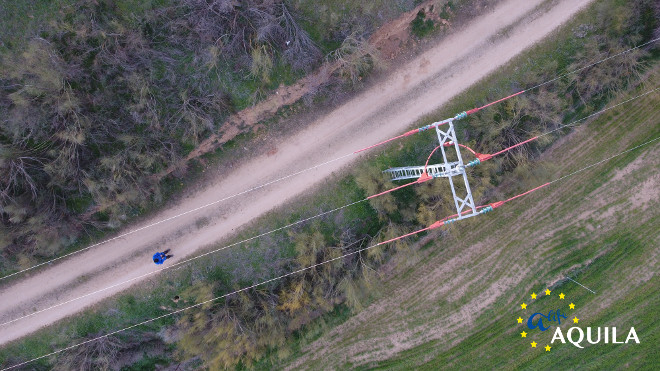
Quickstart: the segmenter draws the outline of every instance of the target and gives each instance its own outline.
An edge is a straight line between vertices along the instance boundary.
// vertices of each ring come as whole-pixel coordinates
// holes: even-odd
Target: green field
[[[660,329],[654,313],[660,303],[660,284],[657,279],[660,238],[658,204],[658,163],[654,160],[660,153],[658,141],[568,178],[486,215],[452,226],[448,236],[437,239],[412,268],[387,278],[381,290],[389,294],[372,303],[361,315],[350,319],[322,338],[323,349],[315,342],[300,350],[305,368],[332,366],[366,369],[538,369],[563,368],[612,369],[626,367],[634,369],[658,369],[657,343]],[[651,139],[660,137],[660,94],[656,92],[613,110],[577,130],[547,152],[520,177],[525,189],[555,179]],[[551,334],[520,339],[524,326],[516,323],[517,316],[534,313],[521,310],[520,303],[530,301],[530,292],[542,293],[547,287],[555,294],[562,292],[578,305],[573,314],[580,318],[579,327],[618,327],[620,342],[634,326],[641,343],[622,345],[588,345],[579,350],[570,344],[553,344],[550,353],[542,349],[551,339]],[[643,86],[620,95],[614,103],[656,88],[660,82],[659,67],[648,72],[648,79]],[[385,357],[397,342],[406,345],[402,351]],[[592,293],[565,278],[571,277],[596,292]],[[551,300],[539,297],[539,308]],[[529,345],[532,339],[540,344],[536,350]],[[563,323],[564,332],[573,324]]]
[[[656,368],[658,328],[652,314],[660,300],[656,275],[659,243],[657,182],[659,141],[564,180],[492,212],[373,254],[356,257],[327,274],[307,274],[278,281],[239,297],[219,300],[215,305],[151,323],[118,336],[123,345],[118,354],[131,356],[156,342],[158,350],[147,353],[129,369],[151,369],[156,364],[181,362],[199,354],[205,362],[224,352],[234,352],[226,363],[239,368],[273,369],[288,366],[309,368],[465,369],[488,368],[613,368],[617,367]],[[219,295],[304,266],[310,252],[305,248],[320,239],[317,261],[339,248],[349,251],[399,232],[425,227],[427,218],[447,215],[440,188],[427,185],[398,192],[387,201],[361,204],[309,223],[237,246],[175,272],[164,273],[155,296],[149,283],[0,350],[0,365],[19,362],[188,305],[170,300],[176,294],[194,302],[208,294]],[[530,152],[498,158],[478,166],[470,175],[480,202],[496,201],[560,177],[660,135],[660,95],[656,92],[530,147]],[[627,63],[641,62],[642,68],[602,75],[624,64],[619,59],[497,107],[459,123],[458,129],[466,143],[486,153],[504,146],[503,133],[519,140],[658,87],[660,81],[657,50],[630,58]],[[587,35],[594,40],[612,25],[612,34],[599,42],[620,42],[619,48],[650,39],[647,30],[657,26],[656,20],[609,19],[627,7],[625,1],[603,0],[596,5],[598,17],[586,11],[556,35],[527,52],[419,124],[425,124],[512,92],[518,86],[530,86],[609,54],[600,43],[573,37],[580,24],[597,24]],[[415,137],[399,149],[387,148],[372,160],[297,202],[267,215],[234,239],[240,240],[349,203],[392,185],[377,179],[384,168],[423,161],[434,144],[433,135]],[[556,294],[563,291],[576,305],[581,327],[616,326],[623,335],[634,325],[642,344],[592,346],[582,349],[556,343],[550,352],[529,348],[529,341],[547,342],[549,335],[521,340],[522,326],[514,321],[522,313],[518,304],[549,287]],[[232,337],[220,336],[226,323],[220,314],[228,313],[249,334],[242,349]],[[314,299],[295,311],[281,308],[298,282],[307,284],[305,294]],[[203,347],[190,341],[164,344],[157,333],[163,329],[188,332],[192,339],[208,336]],[[36,362],[34,368],[66,367],[62,356]],[[589,86],[596,79],[599,91],[581,97],[575,87]],[[342,1],[318,13],[348,11]],[[200,328],[186,328],[186,318],[203,318]],[[565,279],[567,275],[597,292],[593,294]],[[307,24],[314,39],[328,36]],[[531,308],[545,308],[546,299],[540,299]],[[521,118],[511,113],[521,108],[527,113]],[[275,317],[274,325],[254,326]],[[313,9],[296,3],[304,13]],[[101,356],[90,353],[95,365]]]

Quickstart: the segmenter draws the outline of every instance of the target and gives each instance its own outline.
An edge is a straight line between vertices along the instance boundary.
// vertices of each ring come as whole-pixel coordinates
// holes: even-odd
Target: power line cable
[[[622,155],[649,144],[659,140],[660,136],[655,138],[615,155],[609,157],[585,167],[573,172],[552,181],[548,182],[548,184],[552,184],[560,181],[579,173],[589,169],[602,163],[610,160],[614,158]]]
[[[9,370],[35,361],[43,358],[58,354],[64,351],[72,349],[91,342],[100,339],[167,317],[229,296],[290,276],[306,271],[325,264],[357,254],[369,249],[407,237],[432,229],[432,226],[430,226],[395,238],[362,248],[346,254],[318,263],[251,285],[208,300],[152,318],[146,320],[132,325],[70,346],[3,369],[2,371]],[[503,202],[514,200],[522,196],[530,193],[545,186],[562,180],[629,152],[660,140],[660,136],[651,140],[592,164],[540,186],[516,196],[510,198]]]
[[[589,115],[574,121],[568,124],[558,126],[558,127],[550,131],[537,135],[540,137],[547,135],[559,130],[569,127],[571,127],[578,123],[605,112],[642,97],[655,92],[659,90],[660,86],[651,90],[636,96],[628,99],[609,107],[593,113]]]
[[[102,241],[89,246],[18,271],[4,276],[0,277],[0,281],[25,272],[75,254],[82,252],[94,247],[113,241],[177,218],[200,210],[259,189],[286,179],[318,168],[361,152],[389,142],[424,130],[419,129],[416,129],[366,148],[355,151],[322,163],[276,179],[263,184],[218,200],[212,202],[176,215],[150,224]],[[552,82],[564,77],[581,71],[585,69],[640,48],[660,40],[660,37],[647,42],[590,64],[584,67],[565,73],[545,82],[477,108],[464,112],[467,116],[467,112],[473,113],[497,103]],[[426,126],[425,130],[433,126],[434,124]]]
[[[624,54],[651,44],[659,40],[660,40],[660,37],[628,49],[598,61],[588,65],[569,72],[563,74],[545,82],[544,82],[525,90],[532,90],[555,81],[571,74],[573,74],[594,66]]]
[[[289,224],[242,240],[182,261],[161,268],[97,290],[80,296],[22,316],[0,324],[1,327],[44,312],[70,303],[131,282],[159,273],[167,269],[173,268],[184,265],[195,260],[240,244],[248,242],[276,232],[281,231],[306,222],[340,210],[398,190],[412,185],[422,183],[434,178],[427,176],[419,179],[391,189],[369,196],[365,198],[297,221]],[[570,126],[627,103],[656,91],[660,88],[656,88],[612,106],[599,111],[565,125],[559,127],[530,139],[524,141],[497,152],[491,155],[485,155],[475,152],[468,147],[461,145],[469,150],[479,158],[484,161],[498,155],[531,141],[553,132]],[[445,221],[443,220],[435,224],[434,228],[442,226]],[[439,147],[436,147],[427,158],[427,165],[431,156]],[[491,206],[497,207],[511,200],[507,200]],[[487,207],[487,205],[477,207],[480,209]],[[458,215],[453,215],[444,219],[449,219]]]
[[[83,295],[51,306],[22,316],[0,324],[1,327],[35,315],[67,304],[93,295],[146,277],[163,271],[169,269],[186,264],[192,261],[234,246],[251,241],[258,238],[280,231],[290,228],[294,226],[320,217],[360,203],[369,200],[365,197],[364,199],[350,203],[316,215],[306,218],[297,221],[286,225],[234,243],[225,246],[205,253],[170,265],[129,279],[112,285]]]
[[[604,109],[600,110],[582,118],[572,121],[571,123],[560,125],[556,128],[520,142],[492,154],[488,154],[480,153],[467,146],[462,144],[457,144],[461,147],[466,149],[473,154],[477,158],[474,160],[469,162],[465,167],[473,167],[496,156],[509,151],[515,148],[538,139],[544,136],[568,127],[572,127],[576,124],[587,119],[598,115],[629,102],[659,90],[660,88],[656,88]],[[449,142],[444,145],[453,145],[453,142]],[[420,179],[418,182],[424,181]]]
[[[340,160],[353,155],[350,153],[336,158],[299,171],[276,179],[271,181],[223,198],[184,212],[155,222],[94,244],[84,248],[52,259],[4,276],[0,277],[0,281],[5,279],[61,259],[87,250],[94,247],[116,240],[163,223],[217,204],[259,189],[278,182],[315,169]]]
[[[359,153],[411,135],[425,131],[438,126],[444,125],[455,120],[459,120],[495,104],[502,102],[535,89],[549,83],[591,67],[616,57],[637,49],[650,44],[659,40],[660,38],[656,38],[645,43],[637,46],[590,64],[584,67],[565,73],[547,81],[497,100],[493,101],[482,106],[465,111],[457,114],[453,117],[436,122],[430,124],[416,129],[411,130],[402,134],[375,144],[356,151],[353,153]]]

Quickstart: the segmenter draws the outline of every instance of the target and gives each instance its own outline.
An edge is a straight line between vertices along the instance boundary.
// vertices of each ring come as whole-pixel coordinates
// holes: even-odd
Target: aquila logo
[[[547,288],[543,294],[538,295],[533,291],[530,296],[530,304],[523,302],[518,309],[522,312],[517,319],[517,324],[524,327],[519,336],[528,340],[533,340],[529,343],[532,348],[537,348],[540,342],[545,342],[544,350],[549,352],[555,343],[564,343],[568,342],[578,348],[584,348],[583,342],[586,340],[589,344],[615,344],[640,343],[634,327],[630,328],[625,341],[617,341],[617,327],[587,327],[586,330],[578,326],[580,320],[577,315],[576,304],[566,298],[563,292],[555,295]],[[565,333],[561,326],[563,322],[574,324]],[[547,331],[554,327],[554,331]],[[553,333],[551,340],[549,333]],[[543,302],[539,301],[543,297]]]

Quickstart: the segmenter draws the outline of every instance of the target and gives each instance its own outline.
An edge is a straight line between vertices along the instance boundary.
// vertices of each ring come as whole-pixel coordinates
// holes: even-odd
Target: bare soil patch
[[[345,169],[360,157],[346,157],[301,176],[291,178],[225,202],[216,203],[219,199],[242,192],[280,177],[347,154],[405,131],[416,121],[498,68],[522,51],[545,37],[590,1],[562,0],[528,24],[520,21],[543,0],[508,0],[466,25],[414,59],[394,69],[387,80],[381,81],[310,125],[277,144],[277,151],[251,158],[208,181],[205,188],[193,191],[172,206],[133,226],[137,228],[168,218],[177,217],[137,233],[96,247],[62,260],[45,269],[25,274],[22,278],[0,288],[0,323],[15,319],[15,313],[29,313],[73,300],[69,303],[0,328],[0,344],[15,340],[53,322],[76,313],[149,277],[156,278],[162,268],[153,264],[150,258],[154,251],[171,248],[177,260],[182,260],[229,236],[260,216],[283,205],[315,187],[326,178]],[[255,120],[271,108],[266,107],[262,111],[246,113],[236,120]],[[238,125],[217,137],[228,138],[241,130]],[[493,37],[513,23],[518,25],[504,36]],[[201,217],[209,222],[200,228],[194,227]],[[290,99],[298,92],[289,92],[280,102]],[[196,212],[180,215],[189,210],[210,205]],[[68,285],[69,290],[63,291],[57,289]],[[82,281],[78,280],[81,275],[88,278]]]

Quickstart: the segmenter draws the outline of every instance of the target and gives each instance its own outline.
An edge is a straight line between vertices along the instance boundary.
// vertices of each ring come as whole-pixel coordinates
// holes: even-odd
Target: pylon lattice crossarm
[[[467,176],[465,171],[466,167],[463,163],[460,151],[460,147],[457,140],[453,123],[455,118],[451,118],[440,122],[431,124],[425,127],[420,128],[419,131],[427,130],[431,128],[435,129],[439,142],[439,148],[442,155],[442,163],[434,164],[426,166],[415,166],[392,168],[384,171],[390,174],[392,180],[413,179],[424,181],[430,177],[435,178],[448,178],[456,210],[455,220],[458,220],[475,216],[480,214],[475,206]],[[457,157],[457,161],[449,161],[446,154],[453,148]],[[447,219],[442,225],[450,223],[455,219]],[[456,188],[462,181],[462,187]],[[462,118],[460,114],[456,118]],[[443,129],[439,128],[443,125]]]
[[[446,177],[460,174],[460,172],[457,168],[458,164],[457,162],[452,162],[447,165],[445,164],[437,164],[426,166],[414,166],[393,168],[383,171],[391,175],[391,180],[418,179],[424,175],[433,178]]]

